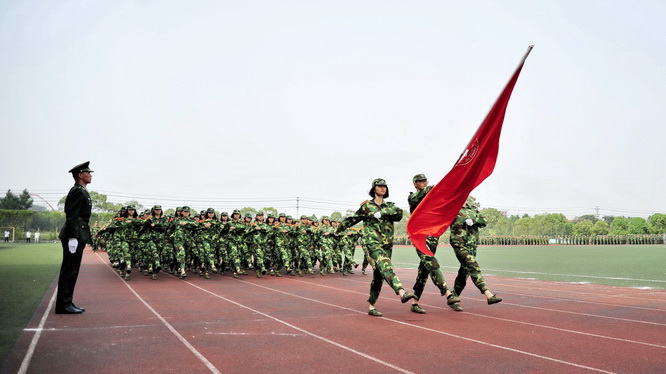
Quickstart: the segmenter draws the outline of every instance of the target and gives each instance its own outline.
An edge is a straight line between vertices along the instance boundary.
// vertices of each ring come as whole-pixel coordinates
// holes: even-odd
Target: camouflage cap
[[[413,178],[413,182],[421,181],[423,180],[427,180],[426,176],[423,174],[416,174]]]
[[[302,220],[303,219],[307,219],[309,218],[305,215],[301,215],[300,219]]]
[[[278,217],[286,217],[286,214],[284,213],[279,213]]]
[[[153,210],[162,210],[162,206],[160,205],[154,205],[152,209]]]
[[[244,217],[246,218],[250,218],[250,219],[252,218],[252,214],[250,213],[246,213]]]
[[[228,213],[227,212],[223,212],[222,211],[221,216],[228,216]]]
[[[264,212],[262,211],[260,211],[256,213],[256,216],[264,216]]]
[[[385,180],[381,178],[376,178],[378,179],[373,180],[372,185],[373,187],[378,186],[387,186],[387,184]]]
[[[293,220],[293,217],[291,215],[287,215],[286,218],[288,220]]]
[[[183,206],[181,209],[182,212],[190,212],[190,207],[188,206]]]
[[[133,205],[127,205],[126,210],[136,210],[135,206]]]
[[[322,216],[321,218],[322,222],[324,220],[329,220],[330,222],[330,218],[327,216]]]
[[[237,214],[235,213],[241,214],[240,210],[236,209],[234,209],[232,213],[233,214]]]
[[[215,212],[214,208],[207,208],[206,213],[215,213]]]
[[[177,212],[182,211],[182,207],[176,207],[175,211]]]

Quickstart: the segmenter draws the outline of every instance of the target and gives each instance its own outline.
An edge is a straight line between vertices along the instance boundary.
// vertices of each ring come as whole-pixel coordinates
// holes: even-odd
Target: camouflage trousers
[[[368,256],[368,260],[373,269],[373,278],[370,287],[370,295],[368,301],[371,305],[375,304],[378,298],[384,281],[393,288],[394,291],[397,295],[403,287],[398,277],[394,272],[391,260],[392,252],[392,244],[386,245],[371,243],[367,243]]]
[[[446,294],[448,287],[444,279],[444,277],[437,259],[433,256],[426,255],[417,250],[415,250],[420,259],[416,280],[413,288],[416,300],[419,300],[424,290],[428,276],[432,279],[433,283],[438,287],[442,296]],[[436,237],[432,237],[428,236],[426,242],[429,250],[435,255],[439,239]]]
[[[223,255],[223,259],[224,265],[222,266],[227,266],[231,267],[234,272],[237,273],[241,271],[241,255],[238,246],[237,242],[233,240],[227,241],[227,250],[225,255]]]
[[[333,266],[332,253],[333,249],[331,244],[327,243],[322,243],[324,244],[320,245],[316,251],[317,253],[317,257],[319,261],[319,265],[320,271],[324,271],[324,269],[333,270]]]
[[[313,268],[312,257],[311,251],[308,244],[304,244],[298,243],[298,263],[297,267],[299,270],[304,269],[310,270]]]
[[[454,283],[454,291],[456,295],[460,295],[466,285],[467,279],[469,276],[482,294],[488,290],[483,277],[481,273],[481,269],[476,260],[477,247],[476,245],[470,246],[458,246],[452,245],[456,256],[461,265]]]
[[[276,240],[276,246],[275,248],[278,259],[277,260],[280,264],[280,265],[285,267],[287,271],[292,271],[292,256],[291,251],[289,247],[289,241],[287,238],[277,237]]]
[[[253,258],[253,262],[256,268],[257,272],[266,272],[265,261],[265,242],[256,242],[258,243],[253,243],[249,245],[249,253]]]
[[[180,269],[185,269],[187,261],[187,253],[190,248],[186,241],[176,240],[174,242],[174,247],[176,262]]]
[[[135,256],[134,252],[136,251],[136,247],[135,243],[127,240],[120,241],[118,256],[122,269],[127,269],[131,268]]]
[[[158,252],[158,248],[154,240],[150,240],[145,243],[144,250],[144,254],[143,263],[144,267],[149,268],[147,269],[155,270],[161,267],[160,258],[160,253]]]
[[[348,271],[352,270],[352,267],[357,264],[354,259],[356,245],[344,246],[341,245],[339,248],[341,257],[342,257],[341,261],[343,262],[343,269]]]
[[[208,270],[212,269],[215,265],[215,253],[210,244],[209,240],[203,240],[196,246],[195,254],[198,260],[199,267],[203,270]]]

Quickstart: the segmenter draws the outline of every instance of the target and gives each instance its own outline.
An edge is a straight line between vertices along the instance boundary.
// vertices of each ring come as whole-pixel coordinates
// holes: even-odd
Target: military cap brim
[[[89,169],[89,165],[90,161],[87,161],[78,165],[77,165],[68,171],[70,173],[90,172],[94,172],[94,171]]]
[[[423,174],[418,174],[413,177],[413,182],[421,181],[423,180],[427,180],[426,176]]]

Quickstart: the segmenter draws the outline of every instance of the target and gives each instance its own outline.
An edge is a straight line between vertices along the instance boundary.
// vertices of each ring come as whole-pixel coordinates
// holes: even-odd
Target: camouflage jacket
[[[413,192],[410,193],[408,197],[408,202],[410,210],[410,213],[413,213],[416,208],[423,199],[427,194],[434,187],[432,186],[426,186],[425,188],[419,191]]]
[[[362,231],[362,236],[366,244],[387,245],[391,245],[393,241],[394,231],[394,222],[398,222],[402,219],[403,211],[393,203],[385,201],[380,205],[371,200],[366,200],[352,216],[345,218],[337,228],[337,233],[341,233],[347,228],[352,226],[361,221],[365,222]],[[374,213],[381,212],[381,218],[375,218]]]
[[[479,237],[479,228],[487,226],[484,216],[480,213],[478,209],[467,204],[465,204],[456,217],[450,228],[450,242],[452,246],[461,247],[465,245],[477,245]],[[467,225],[466,220],[470,218],[474,224],[471,226]]]
[[[319,244],[322,246],[327,245],[325,246],[330,246],[335,244],[336,240],[335,235],[336,228],[330,225],[321,225],[319,228]]]
[[[241,242],[244,238],[246,227],[245,223],[241,220],[236,220],[238,221],[230,220],[227,225],[228,231],[228,238],[234,242]]]

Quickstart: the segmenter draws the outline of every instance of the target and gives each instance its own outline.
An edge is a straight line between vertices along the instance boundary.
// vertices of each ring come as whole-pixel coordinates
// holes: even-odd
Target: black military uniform
[[[92,201],[86,187],[77,183],[70,190],[66,198],[65,205],[66,222],[59,234],[63,250],[63,259],[59,275],[55,314],[81,314],[85,309],[77,307],[72,302],[74,290],[78,276],[84,249],[86,244],[91,244],[91,235],[89,223],[92,209]],[[89,161],[76,166],[68,171],[75,175],[82,172],[90,172]],[[76,239],[77,243],[70,246],[71,239]]]

